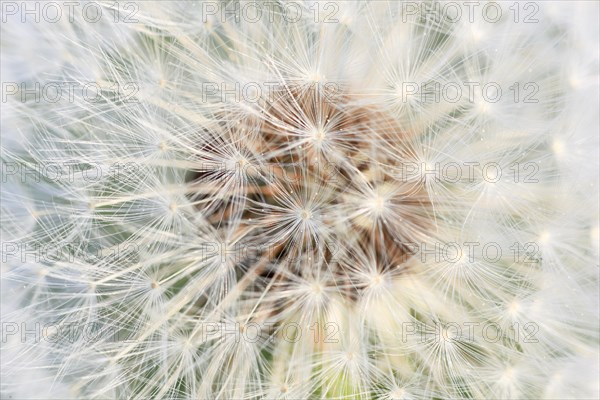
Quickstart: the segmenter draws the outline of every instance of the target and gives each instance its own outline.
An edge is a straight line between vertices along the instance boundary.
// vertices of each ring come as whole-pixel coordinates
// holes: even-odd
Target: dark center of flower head
[[[406,180],[403,174],[403,162],[410,157],[413,134],[404,130],[392,112],[368,104],[368,98],[346,93],[330,97],[322,90],[291,85],[284,88],[252,111],[233,115],[223,115],[220,127],[201,147],[200,165],[191,182],[198,190],[192,196],[207,219],[216,227],[228,226],[239,235],[244,235],[257,253],[242,269],[252,269],[252,263],[262,262],[256,273],[269,279],[284,279],[282,271],[301,276],[312,273],[307,271],[321,268],[333,274],[338,284],[348,278],[347,293],[353,297],[360,286],[354,285],[347,271],[360,269],[365,263],[375,264],[377,272],[405,271],[404,264],[408,257],[408,243],[415,243],[430,225],[428,196],[422,182]]]

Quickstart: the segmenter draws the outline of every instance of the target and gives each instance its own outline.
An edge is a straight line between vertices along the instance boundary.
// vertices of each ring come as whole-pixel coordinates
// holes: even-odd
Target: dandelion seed
[[[129,9],[106,3],[97,4],[104,17],[95,24],[83,19],[50,21],[32,22],[27,10],[8,8],[1,28],[3,65],[2,196],[2,395],[7,398],[303,399],[598,398],[598,145],[598,5],[594,3],[486,4],[485,11],[500,10],[498,22],[465,4],[380,1],[292,2],[252,19],[253,3],[220,2],[133,2],[136,24],[120,20]],[[47,88],[57,82],[101,88],[55,101],[35,100],[35,82]],[[42,340],[28,340],[33,326],[75,327],[66,341],[58,331]]]

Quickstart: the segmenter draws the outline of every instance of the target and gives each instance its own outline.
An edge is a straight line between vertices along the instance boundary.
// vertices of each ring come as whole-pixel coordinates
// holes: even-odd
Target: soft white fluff
[[[2,24],[3,81],[19,83],[75,82],[77,88],[92,82],[103,88],[103,101],[91,102],[76,88],[72,100],[25,102],[12,93],[2,105],[2,254],[2,397],[11,398],[299,399],[304,398],[414,399],[598,398],[598,204],[598,4],[592,2],[500,3],[503,18],[493,23],[482,18],[482,2],[468,21],[468,5],[454,1],[463,14],[456,22],[429,20],[411,11],[434,4],[387,1],[296,2],[303,17],[275,13],[273,22],[264,14],[257,23],[206,13],[232,4],[169,1],[137,3],[134,23],[113,22],[110,1],[103,5],[106,18],[93,24],[76,17],[74,21],[20,23],[20,13]],[[424,102],[406,86],[435,81],[451,89],[436,102]],[[491,81],[503,89],[499,102],[488,101],[480,88]],[[426,172],[456,164],[441,180]],[[462,87],[462,98],[453,101],[452,83]],[[35,331],[36,323],[49,328],[21,336],[23,328]],[[522,102],[534,85],[536,102]],[[471,100],[466,82],[478,82]],[[522,23],[534,9],[537,23]],[[38,182],[30,171],[42,171]]]

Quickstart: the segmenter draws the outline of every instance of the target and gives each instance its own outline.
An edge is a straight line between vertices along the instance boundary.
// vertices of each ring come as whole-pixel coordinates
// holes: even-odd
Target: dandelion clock
[[[599,398],[599,158],[599,7],[597,2],[473,1],[134,1],[14,2],[2,2],[2,147],[1,392],[4,399],[586,399]]]

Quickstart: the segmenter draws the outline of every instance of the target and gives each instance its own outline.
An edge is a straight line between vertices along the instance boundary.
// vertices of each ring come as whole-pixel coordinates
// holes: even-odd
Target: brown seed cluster
[[[232,196],[215,199],[203,210],[214,227],[237,221],[240,235],[252,231],[252,238],[269,244],[255,260],[262,261],[261,268],[248,268],[271,279],[279,278],[281,265],[296,274],[303,274],[306,262],[336,271],[343,281],[348,263],[356,262],[352,255],[358,251],[374,255],[381,271],[401,268],[408,257],[403,242],[414,242],[418,235],[429,227],[429,200],[423,182],[404,182],[400,177],[402,159],[410,159],[412,133],[403,130],[391,112],[360,103],[357,96],[346,94],[330,98],[318,90],[292,86],[283,89],[256,111],[242,117],[230,116],[223,119],[226,126],[220,134],[202,148],[209,153],[234,154],[235,169],[227,172],[199,171],[195,177],[198,185],[239,185]],[[299,224],[295,235],[288,234],[295,220]],[[215,194],[203,189],[201,194],[208,199]],[[277,265],[277,270],[270,270],[267,265]]]

